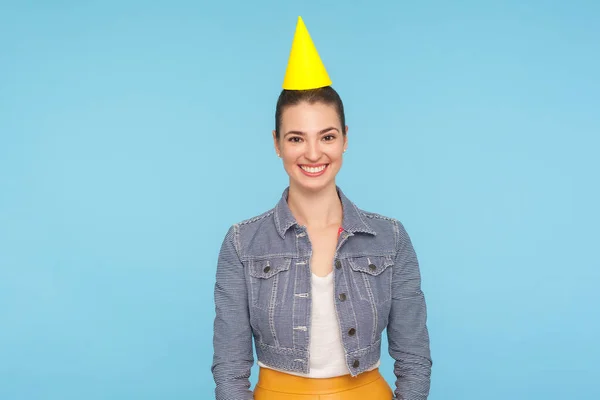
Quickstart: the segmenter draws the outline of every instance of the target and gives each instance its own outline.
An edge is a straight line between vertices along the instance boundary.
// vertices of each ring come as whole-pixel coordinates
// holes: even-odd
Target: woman
[[[277,102],[275,128],[273,135],[275,149],[289,177],[289,184],[275,208],[256,217],[233,225],[224,239],[218,260],[215,291],[214,359],[212,367],[217,399],[298,400],[426,399],[429,391],[431,366],[424,296],[421,290],[418,261],[406,231],[397,220],[361,210],[344,195],[335,180],[348,144],[343,103],[334,89],[301,19],[299,19],[282,91]],[[379,373],[381,336],[385,328],[388,336],[389,352],[395,361],[396,386],[394,392]],[[255,345],[260,368],[259,379],[254,392],[250,391],[249,375],[253,362],[252,338]]]

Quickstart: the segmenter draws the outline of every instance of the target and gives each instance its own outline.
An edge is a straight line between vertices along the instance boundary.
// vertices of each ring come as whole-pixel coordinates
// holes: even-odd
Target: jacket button
[[[269,272],[271,268],[268,266],[263,269],[264,273],[268,273]]]
[[[360,360],[354,360],[353,364],[352,364],[354,368],[358,368],[360,364],[359,361]]]
[[[373,264],[369,264],[369,268],[373,271],[375,271],[377,267]]]
[[[347,297],[345,293],[341,293],[339,296],[339,300],[343,302],[344,301],[348,298]]]
[[[350,336],[354,336],[356,332],[355,328],[351,328],[348,332],[349,337]]]
[[[336,260],[335,263],[335,265],[337,269],[341,269],[342,265],[340,261],[338,260]]]

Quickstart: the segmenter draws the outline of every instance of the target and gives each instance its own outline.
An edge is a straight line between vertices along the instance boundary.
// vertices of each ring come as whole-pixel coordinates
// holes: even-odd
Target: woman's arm
[[[242,400],[253,399],[249,380],[251,368],[254,361],[252,347],[252,333],[250,325],[247,292],[243,267],[239,257],[238,236],[237,226],[233,225],[228,231],[222,244],[218,259],[214,297],[216,314],[214,322],[214,334],[213,338],[214,356],[211,370],[216,384],[215,394],[217,400]]]
[[[390,355],[395,359],[394,372],[396,378],[395,398],[405,400],[426,400],[429,393],[432,361],[430,354],[429,337],[426,323],[427,315],[425,300],[421,287],[421,280],[418,261],[410,239],[403,226],[400,222],[396,221],[397,251],[394,266],[392,288],[392,302],[390,316],[387,331]]]

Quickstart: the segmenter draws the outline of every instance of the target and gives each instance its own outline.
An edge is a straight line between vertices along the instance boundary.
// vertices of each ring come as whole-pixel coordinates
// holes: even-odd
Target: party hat
[[[331,85],[331,81],[307,29],[301,17],[298,17],[298,20],[285,75],[283,85],[283,89],[292,90],[302,90],[319,88]]]

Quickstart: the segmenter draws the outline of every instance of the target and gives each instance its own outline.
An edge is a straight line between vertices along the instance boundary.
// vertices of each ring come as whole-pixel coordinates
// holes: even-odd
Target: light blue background
[[[599,261],[600,3],[593,1],[520,1],[322,2],[195,2],[65,1],[2,2],[0,8],[0,399],[33,399],[203,399],[212,398],[212,296],[217,252],[227,228],[232,224],[274,206],[288,181],[270,142],[274,107],[283,77],[297,16],[302,15],[347,109],[350,146],[338,182],[348,196],[362,208],[398,218],[405,224],[419,256],[428,304],[433,359],[431,400],[560,399],[600,399],[597,377],[600,372]],[[392,363],[384,346],[383,374],[393,384]]]

